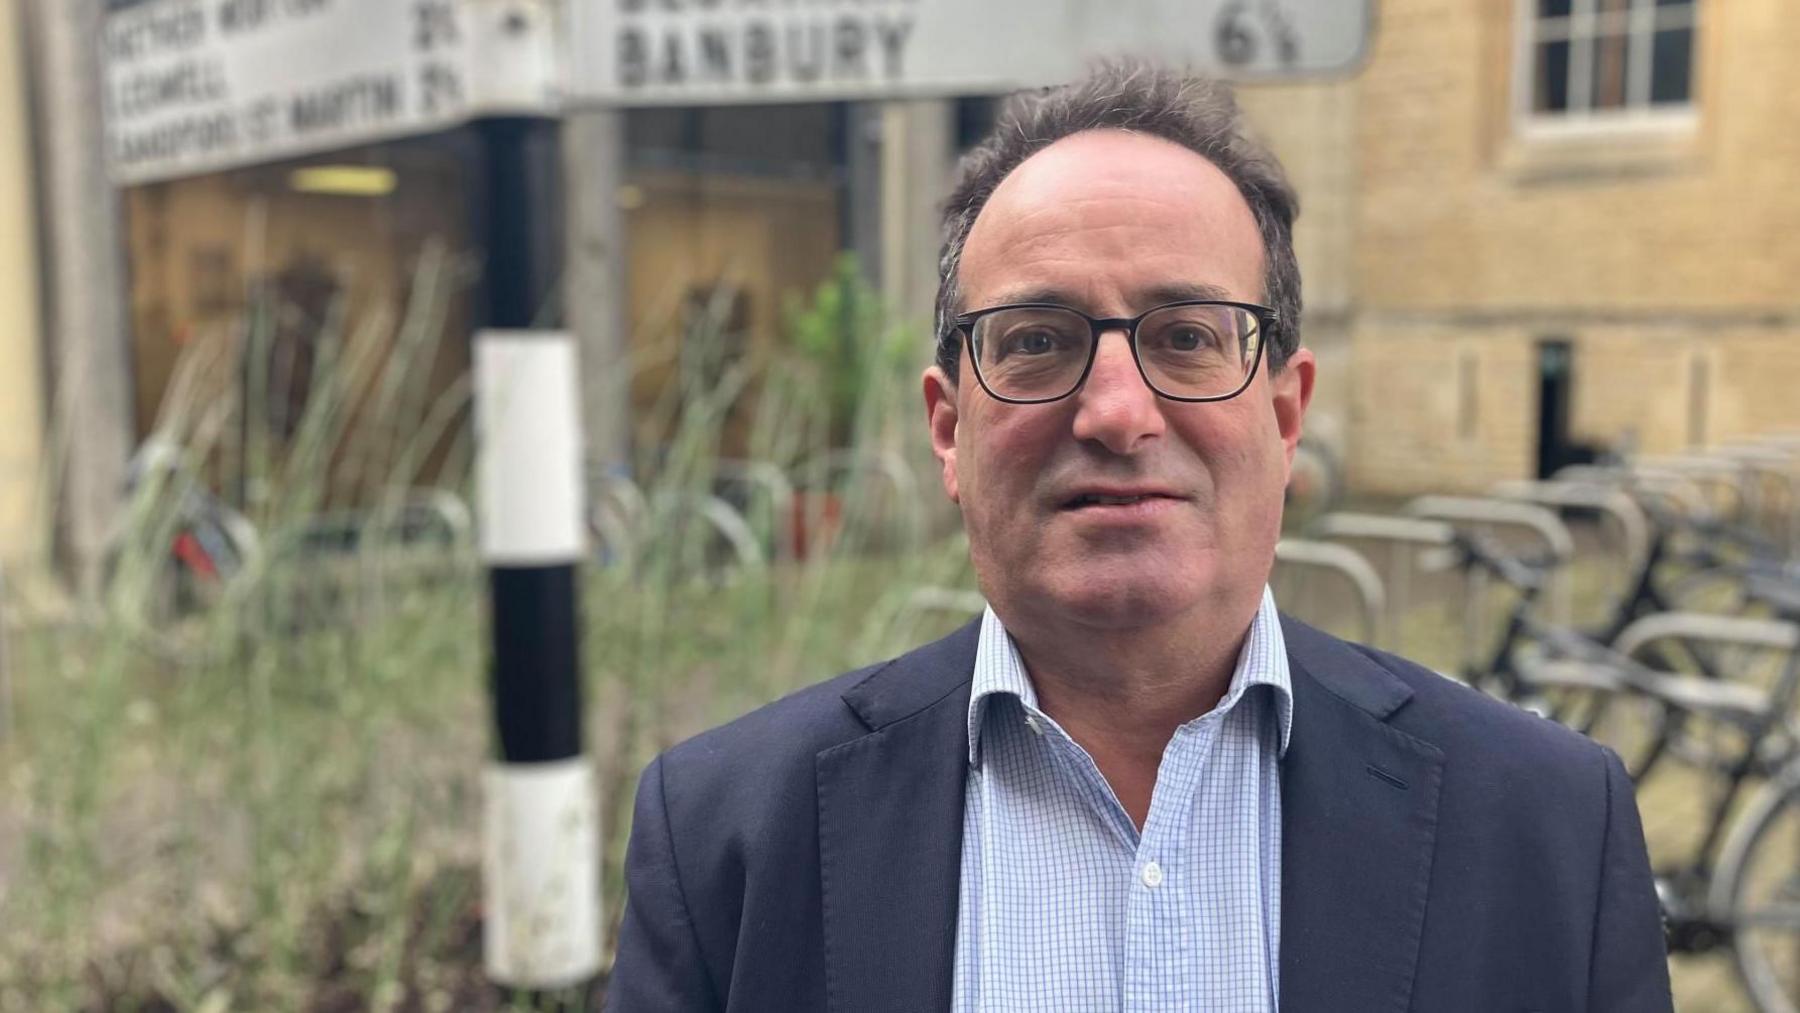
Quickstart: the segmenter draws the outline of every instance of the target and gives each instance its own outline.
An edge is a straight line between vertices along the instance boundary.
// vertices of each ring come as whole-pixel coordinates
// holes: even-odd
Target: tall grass
[[[259,303],[239,328],[199,344],[184,357],[156,428],[186,467],[140,486],[121,508],[121,528],[102,603],[55,615],[12,601],[23,628],[10,645],[13,736],[0,746],[0,1010],[466,1008],[494,1003],[479,977],[479,777],[489,751],[481,568],[466,537],[405,543],[388,522],[421,484],[470,496],[468,378],[433,388],[432,365],[467,339],[444,328],[465,271],[444,253],[424,256],[407,306],[351,320],[338,311],[318,336],[313,378],[297,426],[272,438],[263,370],[278,305]],[[810,365],[777,350],[718,368],[716,320],[702,319],[686,333],[646,346],[687,348],[663,403],[642,424],[633,469],[632,508],[608,511],[584,583],[587,727],[601,781],[605,924],[615,926],[623,898],[620,871],[636,772],[658,749],[792,688],[912,645],[959,620],[913,601],[917,586],[968,586],[966,555],[905,432],[914,365],[877,355],[866,364],[864,415],[837,446]],[[189,483],[237,491],[263,546],[241,572],[183,616],[168,614],[167,549]],[[318,549],[319,515],[348,509],[350,537]],[[736,544],[716,523],[721,492],[741,509]],[[800,552],[791,539],[797,513],[812,536]],[[725,457],[725,446],[746,446],[750,467]]]

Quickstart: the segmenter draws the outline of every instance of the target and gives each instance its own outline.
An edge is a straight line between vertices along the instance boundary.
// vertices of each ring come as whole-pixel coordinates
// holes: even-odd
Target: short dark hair
[[[956,169],[956,183],[942,210],[943,243],[939,259],[936,316],[936,361],[955,382],[961,342],[952,322],[960,311],[959,267],[966,240],[979,213],[1002,181],[1027,158],[1057,141],[1088,130],[1118,129],[1166,139],[1205,157],[1232,181],[1247,203],[1259,228],[1265,256],[1264,301],[1276,311],[1277,319],[1265,338],[1271,371],[1280,369],[1299,345],[1301,282],[1291,234],[1299,203],[1276,156],[1250,134],[1230,86],[1218,80],[1189,76],[1140,60],[1114,60],[1099,65],[1084,78],[1063,86],[1015,94],[1005,101],[988,136],[965,155]]]

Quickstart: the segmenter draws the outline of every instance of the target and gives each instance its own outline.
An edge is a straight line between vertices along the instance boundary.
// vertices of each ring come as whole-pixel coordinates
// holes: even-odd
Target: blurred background
[[[1783,561],[1795,546],[1800,417],[1800,248],[1798,22],[1786,0],[1381,0],[1370,5],[1244,0],[1164,6],[1112,37],[1100,5],[1072,1],[1024,27],[977,3],[944,25],[906,3],[821,3],[764,16],[758,4],[468,0],[0,0],[0,1009],[462,1009],[500,1005],[482,970],[481,773],[493,757],[472,335],[495,325],[561,333],[577,347],[582,504],[579,668],[598,806],[602,950],[623,903],[619,872],[636,774],[657,750],[795,687],[916,645],[982,607],[925,442],[917,376],[931,356],[940,201],[959,155],[985,134],[1003,87],[1065,77],[1082,47],[1172,35],[1178,55],[1238,76],[1249,120],[1283,160],[1303,202],[1296,237],[1319,379],[1288,523],[1299,543],[1326,538],[1330,512],[1399,517],[1424,493],[1492,498],[1503,485],[1585,474],[1638,494],[1659,461],[1697,490],[1680,518],[1649,506],[1621,543],[1592,504],[1567,516],[1573,611],[1604,615],[1627,590],[1645,531],[1711,538],[1699,522],[1761,532],[1757,560]],[[1310,579],[1299,549],[1293,607],[1351,633],[1367,615],[1389,643],[1449,670],[1485,649],[1463,620],[1496,610],[1483,589],[1395,594],[1393,566]],[[1676,856],[1731,772],[1697,747],[1673,751],[1698,771],[1643,799],[1654,852]],[[1727,932],[1675,964],[1686,1009],[1754,1009]],[[1788,727],[1776,677],[1747,750]],[[955,87],[933,60],[991,63]],[[1771,764],[1719,810],[1735,814]]]

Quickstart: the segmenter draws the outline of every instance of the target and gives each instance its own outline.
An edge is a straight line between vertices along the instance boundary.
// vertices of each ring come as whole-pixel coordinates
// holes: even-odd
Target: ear
[[[1285,451],[1286,459],[1290,467],[1301,435],[1303,418],[1312,396],[1316,369],[1314,355],[1307,348],[1299,348],[1290,357],[1282,369],[1271,376],[1271,394],[1278,428]]]
[[[922,379],[924,399],[933,452],[940,464],[942,482],[950,501],[960,503],[956,464],[956,444],[958,421],[957,388],[939,366],[933,365],[925,370]]]

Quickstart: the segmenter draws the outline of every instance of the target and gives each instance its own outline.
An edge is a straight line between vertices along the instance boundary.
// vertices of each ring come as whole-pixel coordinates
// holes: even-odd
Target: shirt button
[[[1154,888],[1160,886],[1164,880],[1164,873],[1159,864],[1154,860],[1145,864],[1141,872],[1141,881],[1147,887]]]
[[[1041,722],[1035,715],[1027,714],[1025,718],[1026,724],[1033,733],[1040,736],[1044,735],[1044,729]]]

